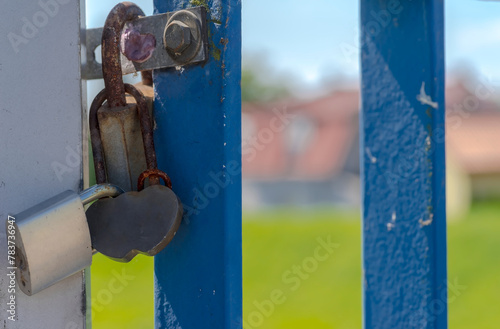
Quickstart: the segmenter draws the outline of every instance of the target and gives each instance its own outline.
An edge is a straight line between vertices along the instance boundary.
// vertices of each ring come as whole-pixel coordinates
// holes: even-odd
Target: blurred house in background
[[[267,104],[243,103],[243,176],[244,206],[248,208],[287,205],[306,206],[328,204],[352,207],[357,207],[360,203],[359,176],[359,140],[358,136],[359,94],[358,90],[337,90],[324,97],[309,101],[285,100]],[[449,215],[454,218],[466,213],[472,199],[500,198],[500,107],[496,101],[495,90],[486,84],[459,79],[451,82],[447,90],[447,134]]]
[[[500,199],[500,107],[496,90],[483,81],[458,80],[451,84],[447,91],[447,150],[448,172],[448,211],[452,217],[466,212],[472,200]]]
[[[359,92],[355,91],[338,91],[326,97],[309,102],[287,101],[269,104],[243,104],[243,178],[244,204],[249,207],[260,206],[293,205],[302,206],[325,204],[333,204],[355,206],[359,204],[360,196],[359,192],[358,109]]]

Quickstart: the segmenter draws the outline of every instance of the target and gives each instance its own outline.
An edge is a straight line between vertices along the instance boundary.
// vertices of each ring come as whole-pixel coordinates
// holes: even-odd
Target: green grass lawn
[[[243,229],[243,263],[244,311],[245,329],[260,328],[266,329],[331,328],[361,328],[361,243],[359,213],[324,209],[309,211],[291,209],[245,214]],[[500,321],[500,209],[498,204],[481,204],[473,207],[471,214],[465,221],[450,224],[448,229],[449,261],[449,278],[467,287],[450,304],[450,329],[497,328]],[[153,328],[153,288],[152,258],[138,257],[128,264],[119,264],[96,254],[92,268],[92,290],[94,329],[129,329]],[[325,248],[329,238],[337,245]]]

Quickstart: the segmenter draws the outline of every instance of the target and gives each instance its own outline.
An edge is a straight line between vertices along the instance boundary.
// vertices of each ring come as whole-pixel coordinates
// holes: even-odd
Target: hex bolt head
[[[190,28],[187,25],[180,21],[174,20],[166,27],[164,37],[166,50],[178,56],[182,54],[192,43],[191,32]]]

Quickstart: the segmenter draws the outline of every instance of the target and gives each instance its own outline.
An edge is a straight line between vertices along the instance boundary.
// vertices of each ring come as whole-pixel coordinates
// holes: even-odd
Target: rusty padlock
[[[181,202],[172,190],[170,178],[163,172],[157,169],[157,164],[152,131],[146,101],[143,95],[131,85],[125,83],[125,91],[133,96],[137,102],[148,169],[138,177],[138,191],[127,192],[114,199],[106,199],[100,200],[91,205],[86,214],[92,241],[92,246],[99,252],[117,261],[128,262],[138,253],[153,256],[163,249],[173,238],[181,223],[183,210]],[[91,136],[97,183],[104,183],[107,179],[102,148],[99,134],[95,133]],[[105,101],[108,93],[104,90],[98,94],[91,107],[90,126],[92,131],[99,131],[99,126],[97,122],[97,110]],[[143,190],[145,178],[149,178],[150,186]],[[159,177],[163,179],[168,186],[159,185]]]
[[[136,179],[147,167],[144,152],[142,138],[137,109],[137,104],[131,95],[126,95],[126,105],[118,108],[114,108],[107,106],[102,106],[98,111],[98,121],[101,128],[100,133],[105,160],[105,164],[108,175],[109,181],[113,181],[120,185],[124,186],[124,190],[129,191],[136,190]],[[149,72],[142,72],[143,82],[134,85],[146,98],[147,106],[152,119],[153,100],[154,91],[152,86],[145,83],[145,75]]]
[[[171,188],[170,178],[157,168],[152,126],[146,99],[142,93],[132,85],[123,83],[118,42],[105,42],[110,38],[115,41],[119,40],[118,36],[109,37],[122,29],[125,21],[135,18],[141,10],[133,4],[123,3],[116,6],[108,17],[103,31],[103,72],[106,88],[98,94],[91,105],[89,120],[97,183],[115,182],[110,174],[111,168],[107,164],[108,158],[104,156],[103,143],[101,139],[103,130],[107,128],[101,127],[98,117],[99,111],[120,111],[131,108],[126,102],[125,92],[134,98],[143,147],[139,147],[144,154],[147,170],[141,173],[137,179],[139,192],[132,191],[122,194],[118,198],[96,201],[86,212],[91,235],[92,245],[97,251],[117,261],[128,262],[138,253],[153,256],[162,250],[172,239],[180,225],[182,218],[182,204]],[[142,190],[145,178],[149,178],[150,186]],[[168,186],[158,185],[161,177]],[[126,174],[133,177],[129,169]],[[111,53],[115,59],[108,59]]]
[[[143,11],[137,6],[129,2],[124,2],[114,7],[108,16],[104,27],[102,39],[102,54],[103,62],[102,67],[105,87],[108,92],[107,103],[98,109],[97,117],[100,128],[100,134],[109,181],[115,182],[126,191],[135,190],[137,177],[147,168],[145,157],[137,107],[134,97],[125,94],[122,78],[120,51],[126,55],[125,49],[134,54],[135,57],[148,58],[154,48],[154,37],[150,35],[153,39],[153,48],[144,46],[146,54],[141,54],[140,43],[137,39],[142,37],[141,35],[129,37],[132,33],[125,28],[126,32],[122,33],[127,22],[144,15]],[[146,96],[150,117],[152,117],[153,92],[151,71],[146,71],[142,73],[142,82],[135,86]],[[135,48],[131,50],[126,41],[133,44]],[[128,34],[129,40],[123,36]]]

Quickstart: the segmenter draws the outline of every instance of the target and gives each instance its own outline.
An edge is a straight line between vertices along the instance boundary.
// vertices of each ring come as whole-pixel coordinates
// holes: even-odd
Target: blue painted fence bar
[[[159,167],[171,175],[174,190],[182,201],[185,208],[185,218],[176,236],[168,247],[155,258],[155,316],[156,328],[209,329],[234,329],[242,327],[241,248],[241,102],[240,84],[241,70],[241,2],[236,0],[155,0],[155,12],[163,13],[201,5],[207,7],[209,24],[209,60],[203,65],[188,66],[178,70],[173,69],[154,72],[156,98],[155,103],[155,119],[157,126],[155,137]]]
[[[362,47],[361,51],[362,81],[361,145],[363,208],[364,329],[447,328],[446,228],[445,192],[444,91],[444,53],[443,0],[361,0]]]

